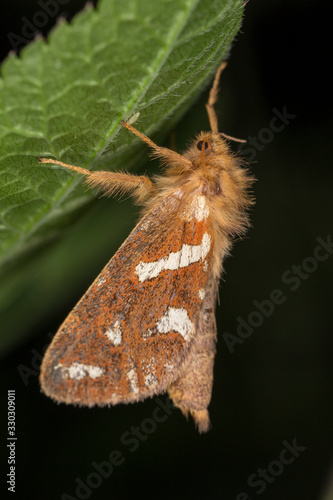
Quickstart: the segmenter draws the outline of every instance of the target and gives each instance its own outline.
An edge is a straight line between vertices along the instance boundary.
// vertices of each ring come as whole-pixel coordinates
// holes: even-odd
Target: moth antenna
[[[156,144],[148,137],[136,129],[131,125],[127,122],[123,121],[121,123],[123,127],[127,128],[127,129],[146,143],[153,149],[155,157],[160,158],[166,163],[170,163],[178,165],[182,165],[183,167],[192,169],[193,165],[191,161],[175,151],[164,147],[161,147]]]
[[[222,72],[225,68],[228,62],[224,61],[219,67],[215,75],[214,81],[209,94],[209,98],[206,107],[207,112],[210,124],[211,130],[214,133],[219,133],[218,127],[218,121],[217,114],[215,109],[215,105],[217,101],[219,91],[219,87],[220,77]],[[220,133],[226,139],[241,143],[245,143],[248,141],[241,139],[239,139],[224,133]]]
[[[245,143],[248,141],[244,139],[240,139],[220,132],[220,136],[221,135],[228,140],[229,140],[241,143]]]
[[[81,167],[79,167],[48,158],[39,158],[40,162],[43,163],[55,164],[65,168],[79,173],[86,176],[85,183],[91,188],[96,187],[104,192],[105,196],[111,196],[115,194],[123,194],[128,193],[135,197],[138,202],[141,203],[156,192],[156,188],[153,182],[148,177],[132,175],[122,172],[98,171],[90,171]]]
[[[215,106],[218,97],[219,89],[219,83],[221,74],[227,65],[227,61],[223,61],[223,62],[219,67],[215,75],[214,81],[209,94],[209,98],[206,104],[206,108],[209,120],[211,130],[214,134],[219,132],[218,127],[218,120],[216,111],[214,106]]]

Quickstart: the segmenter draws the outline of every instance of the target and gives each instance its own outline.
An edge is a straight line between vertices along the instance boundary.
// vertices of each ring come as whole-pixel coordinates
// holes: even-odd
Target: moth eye
[[[198,150],[201,151],[204,147],[204,149],[208,149],[209,145],[208,142],[204,141],[203,142],[202,140],[198,142],[197,145]]]

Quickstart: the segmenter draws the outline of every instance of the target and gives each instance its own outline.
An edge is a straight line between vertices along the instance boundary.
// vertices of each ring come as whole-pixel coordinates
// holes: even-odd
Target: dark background
[[[55,499],[66,493],[75,498],[110,499],[144,498],[179,499],[187,498],[240,500],[261,498],[275,500],[317,499],[328,500],[326,489],[333,472],[332,365],[332,255],[309,272],[318,237],[326,240],[332,233],[332,173],[331,146],[332,139],[331,62],[331,23],[333,11],[330,2],[263,0],[247,4],[243,27],[234,44],[228,68],[223,76],[220,102],[220,128],[228,134],[257,141],[251,152],[243,148],[258,180],[254,188],[257,202],[252,214],[253,227],[245,239],[235,245],[232,258],[228,258],[217,311],[219,339],[215,370],[215,382],[210,412],[213,429],[206,435],[199,435],[191,422],[187,422],[178,410],[157,413],[163,421],[155,424],[151,419],[158,404],[154,399],[138,404],[107,409],[81,409],[55,404],[40,393],[37,374],[40,357],[49,339],[69,311],[133,226],[137,213],[128,202],[122,202],[123,232],[114,239],[105,228],[105,207],[114,201],[98,200],[84,214],[73,230],[82,233],[92,214],[101,213],[101,226],[96,225],[96,239],[108,237],[109,241],[69,294],[66,304],[55,305],[55,314],[45,320],[42,314],[37,328],[9,351],[1,366],[1,436],[5,436],[7,389],[16,388],[17,421],[17,498]],[[36,9],[36,1],[2,2],[0,42],[2,60],[11,48],[8,32],[20,33],[23,15],[30,19]],[[258,309],[256,304],[268,299],[275,289],[281,290],[284,301],[240,344],[235,345],[232,354],[225,341],[225,332],[236,335],[239,318],[248,321]],[[195,133],[209,126],[203,110],[207,92],[176,127],[176,143],[181,150]],[[109,477],[84,497],[75,495],[76,477],[86,483],[96,464],[108,460],[115,449],[124,457]],[[275,111],[285,109],[294,116],[281,132],[268,132]],[[287,442],[291,445],[295,441],[302,449],[293,462],[281,468],[277,461]],[[261,489],[247,484],[249,477],[258,473],[258,468],[272,471]],[[68,15],[83,7],[83,2],[70,2],[63,7]],[[2,471],[6,471],[7,444],[1,439]],[[299,282],[287,281],[295,272],[295,265],[303,268]],[[132,439],[133,426],[141,428],[139,437]],[[17,367],[26,368],[24,381]],[[157,167],[145,165],[143,172]],[[164,394],[157,399],[165,402]]]

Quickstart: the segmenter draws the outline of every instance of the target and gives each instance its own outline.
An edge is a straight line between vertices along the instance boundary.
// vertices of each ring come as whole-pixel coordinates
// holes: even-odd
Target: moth
[[[223,62],[218,69],[206,105],[211,132],[201,132],[184,154],[159,146],[124,120],[121,125],[137,136],[152,148],[152,156],[159,158],[164,165],[164,175],[158,175],[152,179],[123,172],[91,171],[48,158],[39,158],[42,163],[55,164],[83,175],[88,186],[101,188],[107,195],[130,193],[143,208],[142,218],[120,248],[99,275],[59,328],[42,361],[40,380],[43,392],[57,402],[92,407],[136,402],[167,391],[174,404],[187,417],[191,415],[199,431],[206,432],[210,426],[208,407],[211,399],[214,361],[217,337],[215,307],[223,260],[230,250],[233,237],[244,233],[249,226],[248,211],[253,201],[250,191],[253,179],[241,158],[232,152],[228,144],[232,137],[219,133],[217,115],[214,107],[217,99],[220,75],[227,63]]]

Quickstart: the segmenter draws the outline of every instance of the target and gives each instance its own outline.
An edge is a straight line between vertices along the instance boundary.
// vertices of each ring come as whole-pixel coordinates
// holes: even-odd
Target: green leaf
[[[4,273],[0,288],[0,317],[6,317],[6,332],[1,328],[5,343],[21,335],[38,322],[30,299],[22,298],[22,289],[31,287],[31,278],[42,268],[50,274],[56,253],[55,246],[41,254],[41,246],[62,233],[78,214],[78,210],[94,196],[82,187],[82,179],[62,169],[38,164],[38,156],[47,156],[91,169],[130,169],[141,165],[147,147],[120,126],[120,121],[140,113],[135,126],[151,137],[164,136],[180,118],[212,76],[219,62],[227,56],[230,45],[241,24],[243,6],[240,0],[100,0],[97,9],[88,7],[70,22],[60,22],[46,41],[36,40],[23,50],[20,57],[10,56],[3,64],[0,85],[0,269]],[[39,309],[45,314],[61,292],[62,282],[52,293],[44,290]],[[12,324],[10,318],[13,311],[30,311],[20,322],[19,313]],[[70,251],[59,264],[76,259]],[[37,278],[35,299],[42,297]],[[41,262],[36,262],[36,255],[42,255]]]

